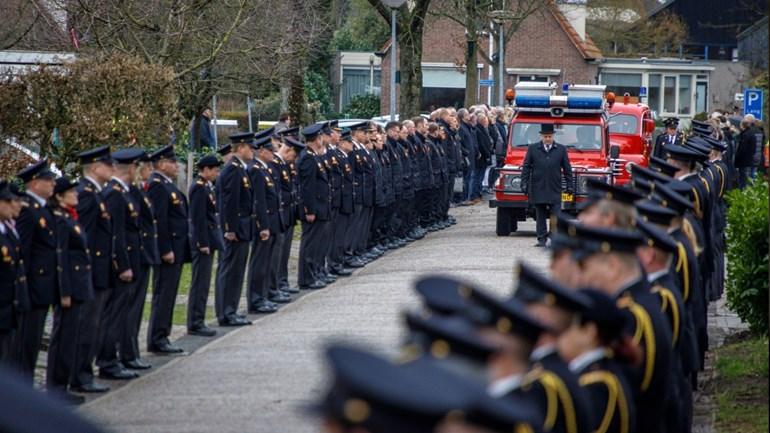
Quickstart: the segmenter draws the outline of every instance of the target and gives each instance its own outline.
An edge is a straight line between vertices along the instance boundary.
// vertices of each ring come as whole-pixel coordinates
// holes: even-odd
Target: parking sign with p
[[[764,103],[763,98],[763,89],[744,89],[744,115],[751,114],[758,120],[763,120],[763,107]]]

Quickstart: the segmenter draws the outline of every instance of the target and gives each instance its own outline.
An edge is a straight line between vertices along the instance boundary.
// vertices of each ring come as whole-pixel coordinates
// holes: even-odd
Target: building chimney
[[[586,34],[587,0],[559,0],[557,4],[560,11],[575,30],[581,39],[581,40],[585,40]]]

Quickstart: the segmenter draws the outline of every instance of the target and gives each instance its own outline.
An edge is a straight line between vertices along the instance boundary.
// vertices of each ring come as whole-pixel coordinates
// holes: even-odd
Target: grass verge
[[[716,426],[716,432],[724,432],[759,433],[768,431],[768,340],[763,337],[749,337],[745,336],[740,340],[726,345],[716,350],[716,364],[717,374],[714,386],[717,407]]]

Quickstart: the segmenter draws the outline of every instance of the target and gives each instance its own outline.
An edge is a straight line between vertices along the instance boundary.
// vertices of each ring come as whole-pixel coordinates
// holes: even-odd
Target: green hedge
[[[767,180],[758,180],[744,190],[733,190],[727,196],[729,207],[727,217],[727,299],[729,307],[737,313],[741,319],[749,324],[752,331],[759,334],[768,335],[768,239],[769,235],[768,184]]]

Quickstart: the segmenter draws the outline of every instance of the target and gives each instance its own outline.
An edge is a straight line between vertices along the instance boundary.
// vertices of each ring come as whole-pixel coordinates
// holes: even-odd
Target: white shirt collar
[[[103,186],[90,176],[83,176],[94,185],[97,191],[97,192],[101,192],[103,188]]]
[[[258,158],[255,158],[255,159],[263,168],[267,168],[267,163]]]
[[[660,270],[647,274],[647,281],[651,283],[655,281],[661,277],[669,272],[669,271],[670,270],[665,268]]]
[[[7,233],[8,229],[6,226],[4,221],[2,222],[0,222],[0,234],[4,235]]]
[[[488,385],[487,389],[487,393],[494,398],[500,398],[519,388],[523,380],[523,375],[519,374],[515,374],[495,381]]]
[[[236,159],[241,165],[242,167],[246,167],[247,166],[245,162],[238,156],[235,154],[233,154],[232,157]]]
[[[584,370],[587,366],[596,361],[606,356],[606,349],[601,347],[589,351],[584,353],[580,355],[574,359],[568,364],[568,368],[574,373],[578,373]]]
[[[155,171],[155,173],[159,175],[170,183],[174,183],[173,182],[169,177],[162,173],[158,171]]]
[[[679,180],[683,180],[692,176],[694,176],[698,174],[696,173],[688,173],[683,175],[682,175],[677,178]]]
[[[126,183],[119,178],[117,177],[113,177],[112,179],[119,183],[123,188],[125,191],[129,191],[130,188],[129,187]]]
[[[38,202],[40,206],[45,207],[46,205],[46,200],[41,197],[33,192],[28,190],[25,192],[31,197]]]
[[[275,157],[276,157],[282,162],[280,163],[286,164],[286,161],[279,155],[281,154],[275,153]]]
[[[534,349],[531,354],[530,359],[534,362],[539,361],[556,351],[556,348],[554,344],[547,344]]]

